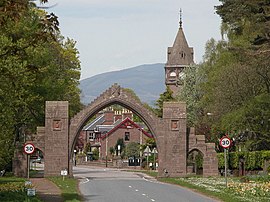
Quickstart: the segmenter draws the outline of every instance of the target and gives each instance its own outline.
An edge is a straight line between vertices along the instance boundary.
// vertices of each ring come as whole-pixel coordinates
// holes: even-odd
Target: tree
[[[115,153],[115,148],[114,147],[110,147],[109,150],[110,153],[113,157]]]
[[[239,138],[248,133],[253,140],[253,144],[248,144],[249,150],[268,148],[266,145],[262,144],[263,140],[269,139],[270,135],[262,124],[265,124],[269,118],[268,112],[265,108],[267,102],[265,101],[269,94],[270,74],[270,47],[269,10],[270,6],[269,2],[261,0],[249,0],[245,1],[225,0],[221,0],[222,4],[216,7],[218,13],[222,19],[222,33],[226,35],[226,40],[218,41],[210,40],[207,45],[204,61],[200,66],[200,73],[203,77],[202,81],[199,85],[199,89],[202,96],[199,101],[199,105],[201,109],[200,123],[207,122],[212,131],[212,134],[221,134],[229,133],[232,137]],[[206,115],[211,113],[211,118]],[[267,113],[260,113],[263,111]]]
[[[184,69],[184,73],[185,77],[183,79],[183,87],[182,89],[176,97],[177,100],[186,102],[187,106],[187,122],[189,127],[194,127],[196,124],[198,115],[200,110],[198,105],[200,97],[200,91],[198,87],[200,82],[200,77],[197,66],[189,66]]]
[[[86,144],[84,148],[84,151],[82,151],[86,154],[91,151],[91,143],[90,142],[86,143]]]
[[[154,138],[147,138],[144,145],[141,146],[141,149],[143,152],[148,145],[151,150],[152,150],[152,149],[157,147],[156,142]]]
[[[139,144],[136,142],[132,142],[128,143],[125,150],[127,151],[125,153],[127,157],[130,157],[135,156],[137,159],[140,155],[140,144]]]
[[[156,102],[157,109],[156,107],[155,111],[158,116],[158,117],[162,117],[163,111],[163,103],[168,101],[172,101],[176,99],[174,98],[173,97],[173,92],[167,85],[166,90],[164,93],[160,94],[160,96],[158,100]]]
[[[93,160],[98,160],[99,158],[99,150],[96,148],[94,148],[93,151]]]
[[[64,39],[59,32],[57,16],[53,14],[49,14],[44,11],[37,8],[33,2],[28,0],[18,1],[7,0],[0,3],[0,11],[5,11],[0,13],[0,23],[1,27],[0,34],[0,115],[0,126],[3,130],[0,131],[1,142],[0,143],[0,169],[4,167],[12,159],[15,141],[23,142],[28,134],[35,132],[36,126],[44,124],[44,104],[46,100],[68,100],[70,103],[70,114],[71,116],[81,108],[78,85],[80,76],[80,63],[78,57],[78,52],[75,46],[75,42],[70,39]],[[2,149],[8,152],[3,157]]]

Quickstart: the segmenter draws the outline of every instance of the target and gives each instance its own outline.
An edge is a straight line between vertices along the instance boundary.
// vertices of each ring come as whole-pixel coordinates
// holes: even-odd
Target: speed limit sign
[[[230,138],[229,138],[226,136],[225,136],[221,138],[220,141],[220,146],[222,146],[224,148],[229,148],[231,146],[231,142]]]
[[[34,153],[35,149],[34,145],[31,143],[26,143],[24,146],[24,151],[26,154],[30,154]]]

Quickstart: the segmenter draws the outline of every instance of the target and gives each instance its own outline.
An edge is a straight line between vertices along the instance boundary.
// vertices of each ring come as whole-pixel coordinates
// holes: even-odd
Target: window
[[[176,73],[174,72],[170,72],[170,77],[176,77]]]
[[[128,141],[130,140],[130,133],[129,132],[125,132],[125,139],[123,140]]]
[[[92,141],[94,140],[95,136],[95,134],[94,133],[90,133],[89,136],[89,140]]]

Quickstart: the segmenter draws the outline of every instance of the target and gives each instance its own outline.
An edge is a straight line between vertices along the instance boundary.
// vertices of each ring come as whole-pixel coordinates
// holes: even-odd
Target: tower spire
[[[179,13],[180,17],[179,22],[179,28],[182,29],[182,9],[180,7],[180,12]]]

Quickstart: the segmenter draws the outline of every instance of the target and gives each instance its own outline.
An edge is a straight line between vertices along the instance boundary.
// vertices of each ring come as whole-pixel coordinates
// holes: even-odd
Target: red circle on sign
[[[229,148],[231,145],[231,141],[229,137],[225,136],[221,138],[219,144],[220,142],[220,146],[222,146],[224,148]]]
[[[34,153],[35,149],[35,146],[31,143],[26,143],[24,146],[24,151],[26,154],[30,154]]]

